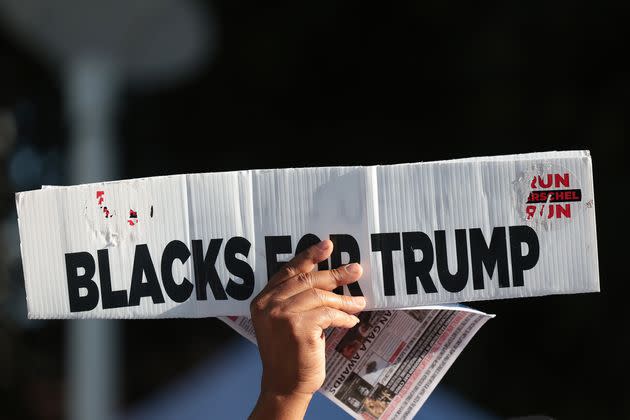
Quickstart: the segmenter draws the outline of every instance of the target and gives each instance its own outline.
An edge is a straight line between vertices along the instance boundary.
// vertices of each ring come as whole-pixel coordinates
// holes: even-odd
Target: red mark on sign
[[[103,213],[105,218],[109,218],[113,216],[110,212],[106,206],[103,206],[104,200],[104,191],[96,191],[97,206],[98,205],[99,205]]]
[[[543,188],[544,189],[552,187],[559,188],[564,187],[569,188],[570,182],[569,173],[562,173],[564,174],[557,173],[553,174],[549,173],[542,176],[538,175],[533,178],[531,182],[531,189]]]
[[[129,217],[128,222],[130,226],[134,226],[135,225],[139,222],[137,214],[137,212],[132,209],[130,209],[129,212]]]

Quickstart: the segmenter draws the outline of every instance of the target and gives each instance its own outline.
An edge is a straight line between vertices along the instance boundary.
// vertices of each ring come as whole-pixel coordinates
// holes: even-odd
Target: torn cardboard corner
[[[595,292],[599,290],[594,194],[590,153],[586,151],[565,151],[383,166],[260,170],[168,176],[64,187],[53,187],[16,194],[29,318],[123,318],[198,317],[249,314],[249,301],[263,288],[271,274],[295,253],[326,237],[336,244],[331,259],[318,266],[322,269],[360,261],[365,272],[362,280],[343,289],[345,293],[365,295],[369,309],[400,308],[423,305],[565,293]]]

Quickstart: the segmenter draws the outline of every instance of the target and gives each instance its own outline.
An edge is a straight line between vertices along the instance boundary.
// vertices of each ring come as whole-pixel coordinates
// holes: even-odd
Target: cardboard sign
[[[296,253],[326,237],[336,244],[330,260],[319,264],[319,270],[359,261],[364,269],[363,279],[338,291],[367,297],[368,309],[399,308],[423,305],[565,293],[593,292],[599,290],[595,211],[591,161],[588,151],[567,151],[384,166],[285,169],[178,175],[65,187],[50,187],[16,194],[24,273],[30,318],[120,318],[199,317],[249,314],[249,303],[265,285],[269,276]]]

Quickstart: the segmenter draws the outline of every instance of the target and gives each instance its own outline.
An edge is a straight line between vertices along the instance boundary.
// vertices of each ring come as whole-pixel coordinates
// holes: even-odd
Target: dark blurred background
[[[4,419],[57,419],[69,417],[71,321],[27,321],[13,193],[42,186],[178,173],[303,166],[383,164],[550,150],[590,149],[593,157],[597,211],[601,293],[475,303],[471,306],[499,315],[482,329],[439,385],[498,418],[542,413],[562,419],[630,418],[627,351],[627,246],[622,188],[627,179],[626,130],[630,77],[627,65],[629,14],[626,2],[515,1],[462,4],[446,1],[369,3],[355,1],[275,2],[214,1],[210,3],[181,1],[82,2],[72,1],[49,2],[0,0],[0,234],[0,417]],[[109,335],[114,354],[115,412],[125,414],[227,350],[239,338],[216,319],[190,320],[118,321]],[[100,170],[76,170],[76,152],[86,132],[104,147],[93,160]],[[97,134],[81,126],[87,120],[102,128]]]

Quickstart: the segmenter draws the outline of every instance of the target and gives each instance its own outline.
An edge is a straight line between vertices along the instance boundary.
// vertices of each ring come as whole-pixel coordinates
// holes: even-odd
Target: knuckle
[[[250,306],[250,312],[253,313],[258,313],[264,311],[266,305],[260,295],[251,301]]]
[[[270,309],[269,308],[268,314],[269,318],[275,321],[281,320],[285,319],[284,312],[281,307],[277,306],[275,306]]]
[[[342,272],[338,269],[332,269],[334,270],[330,270],[330,275],[334,282],[338,284],[343,281],[343,276]]]
[[[279,279],[284,279],[292,277],[296,275],[295,269],[291,266],[292,265],[288,263],[283,265],[280,269],[274,276],[275,277]]]
[[[324,317],[331,322],[333,322],[334,321],[336,316],[334,311],[330,308],[328,307],[324,307]]]
[[[315,300],[321,305],[319,306],[325,306],[326,302],[326,298],[324,294],[318,289],[312,288],[311,287],[310,292]]]
[[[311,273],[309,272],[303,272],[297,275],[297,281],[302,284],[308,288],[313,288],[313,277]]]
[[[317,249],[316,244],[315,244],[308,247],[303,251],[299,254],[300,257],[307,260],[312,260],[317,254]]]
[[[352,301],[350,297],[345,295],[341,295],[340,298],[341,305],[345,308],[351,307],[352,305]]]

